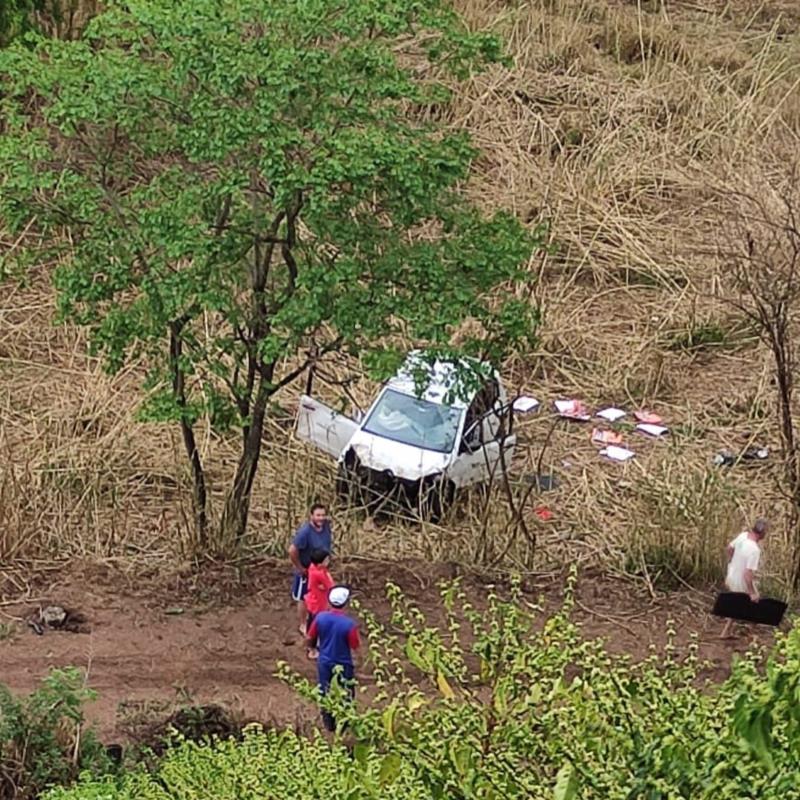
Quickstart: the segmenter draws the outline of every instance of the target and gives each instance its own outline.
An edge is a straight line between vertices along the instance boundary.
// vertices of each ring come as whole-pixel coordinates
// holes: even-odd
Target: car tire
[[[349,506],[354,504],[360,496],[357,458],[351,450],[346,455],[343,463],[339,464],[335,484],[336,494],[343,502]]]
[[[344,462],[338,466],[336,481],[336,494],[345,503],[347,507],[364,510],[369,514],[381,505],[383,498],[381,494],[365,483],[360,468],[360,462],[353,452],[349,452],[346,456]]]
[[[421,486],[419,505],[421,516],[434,524],[438,524],[452,505],[455,499],[455,487],[452,481],[440,478]]]

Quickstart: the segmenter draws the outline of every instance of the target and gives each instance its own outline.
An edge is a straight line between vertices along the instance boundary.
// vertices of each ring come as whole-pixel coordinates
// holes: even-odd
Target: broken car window
[[[446,405],[434,403],[386,388],[362,429],[366,432],[412,446],[439,452],[451,452],[455,442],[462,411]]]

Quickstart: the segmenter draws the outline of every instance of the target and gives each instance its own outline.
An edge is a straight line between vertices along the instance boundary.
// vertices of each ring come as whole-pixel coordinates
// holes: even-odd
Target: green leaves
[[[402,762],[400,756],[396,753],[390,753],[383,758],[380,768],[379,775],[379,781],[382,785],[391,784],[397,779],[402,767]]]
[[[110,3],[76,42],[33,40],[30,50],[14,45],[0,52],[0,217],[18,233],[29,232],[15,252],[19,263],[1,265],[6,274],[33,260],[59,264],[54,275],[61,317],[88,328],[94,350],[114,372],[132,361],[146,361],[152,390],[171,393],[184,426],[207,414],[216,428],[259,425],[266,402],[304,349],[341,349],[365,359],[380,378],[396,366],[395,342],[459,350],[496,361],[515,349],[530,347],[538,319],[526,293],[528,259],[545,241],[544,231],[528,231],[510,214],[484,215],[462,192],[476,152],[465,132],[430,125],[415,109],[448,102],[454,74],[467,75],[502,57],[500,43],[492,34],[470,32],[446,0],[349,0],[345,3],[285,0],[151,0]],[[176,419],[163,398],[150,403],[148,418]],[[252,476],[236,476],[238,486],[252,486]],[[250,452],[239,463],[257,464],[258,453]],[[180,362],[169,357],[175,346],[182,352]]]
[[[356,708],[342,699],[334,714],[348,714],[349,732],[330,741],[286,731],[250,729],[241,742],[227,741],[208,746],[187,742],[169,753],[153,773],[132,773],[118,782],[88,780],[73,791],[55,791],[48,800],[163,798],[186,800],[202,797],[245,798],[325,797],[331,800],[594,800],[739,800],[750,797],[778,800],[796,796],[800,778],[800,753],[795,736],[800,628],[780,639],[765,666],[752,655],[735,664],[730,678],[720,686],[699,685],[698,676],[665,652],[639,662],[605,652],[602,642],[584,641],[564,610],[537,626],[523,596],[512,603],[492,595],[476,610],[458,584],[445,588],[446,606],[463,620],[463,632],[455,643],[394,587],[388,588],[393,620],[384,628],[369,617],[371,663],[396,664],[407,657],[417,663],[408,670],[384,671],[384,693],[373,700],[361,695]],[[315,685],[280,666],[279,673],[310,704],[319,704]],[[491,661],[483,676],[473,674],[472,666],[479,657]],[[438,685],[445,673],[449,692]],[[350,752],[342,744],[352,740]]]
[[[0,47],[4,47],[11,40],[29,30],[32,26],[34,11],[42,11],[42,0],[5,0],[0,6]]]
[[[75,668],[71,667],[59,670],[53,669],[37,688],[26,697],[15,697],[0,683],[0,787],[14,796],[22,798],[38,796],[55,783],[71,783],[84,770],[104,771],[110,766],[104,749],[91,729],[82,730],[84,704],[95,699],[96,694],[85,687],[85,676]]]
[[[468,33],[447,3],[400,0],[378,10],[372,2],[361,0],[333,9],[322,3],[280,3],[158,2],[117,5],[93,21],[84,41],[40,42],[33,53],[11,49],[0,60],[8,128],[0,147],[4,184],[0,211],[20,228],[32,219],[52,233],[51,248],[63,254],[57,282],[65,315],[93,328],[97,346],[117,370],[139,341],[163,338],[165,325],[191,309],[187,334],[209,312],[218,335],[233,342],[240,327],[260,341],[268,329],[278,332],[267,357],[273,362],[292,355],[302,340],[329,326],[347,342],[367,351],[399,329],[421,339],[444,340],[463,319],[478,314],[486,323],[486,298],[500,283],[525,276],[517,271],[540,241],[509,216],[483,220],[460,195],[456,184],[467,176],[474,151],[463,132],[441,132],[415,122],[402,106],[445,88],[437,79],[437,63],[475,68],[500,56],[499,44],[493,36]],[[418,38],[425,43],[431,63],[401,62],[399,55]],[[199,362],[220,363],[217,347],[198,353]],[[31,117],[22,105],[32,92],[41,112]],[[520,338],[506,323],[484,333]],[[253,291],[263,292],[265,304],[258,313]],[[421,240],[415,231],[422,226],[435,231]],[[290,240],[289,251],[274,245]]]
[[[572,765],[567,763],[559,771],[557,775],[553,795],[554,800],[575,800],[578,794],[579,785],[576,771]]]

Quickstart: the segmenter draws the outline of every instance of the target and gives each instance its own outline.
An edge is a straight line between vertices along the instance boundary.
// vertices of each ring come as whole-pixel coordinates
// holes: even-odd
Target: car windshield
[[[452,452],[455,442],[462,410],[416,398],[391,389],[386,389],[368,418],[363,430],[370,433],[412,446],[439,452]]]

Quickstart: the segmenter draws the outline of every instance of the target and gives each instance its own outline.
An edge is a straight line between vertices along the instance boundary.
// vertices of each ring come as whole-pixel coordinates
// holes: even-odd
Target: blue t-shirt
[[[311,564],[311,554],[313,550],[318,549],[332,553],[332,532],[330,523],[327,519],[319,531],[307,520],[297,531],[292,542],[297,549],[300,562],[305,569]]]
[[[357,646],[358,637],[355,631],[357,624],[353,619],[341,612],[331,611],[323,611],[314,618],[311,630],[315,632],[319,651],[319,663],[353,666],[352,646]]]

